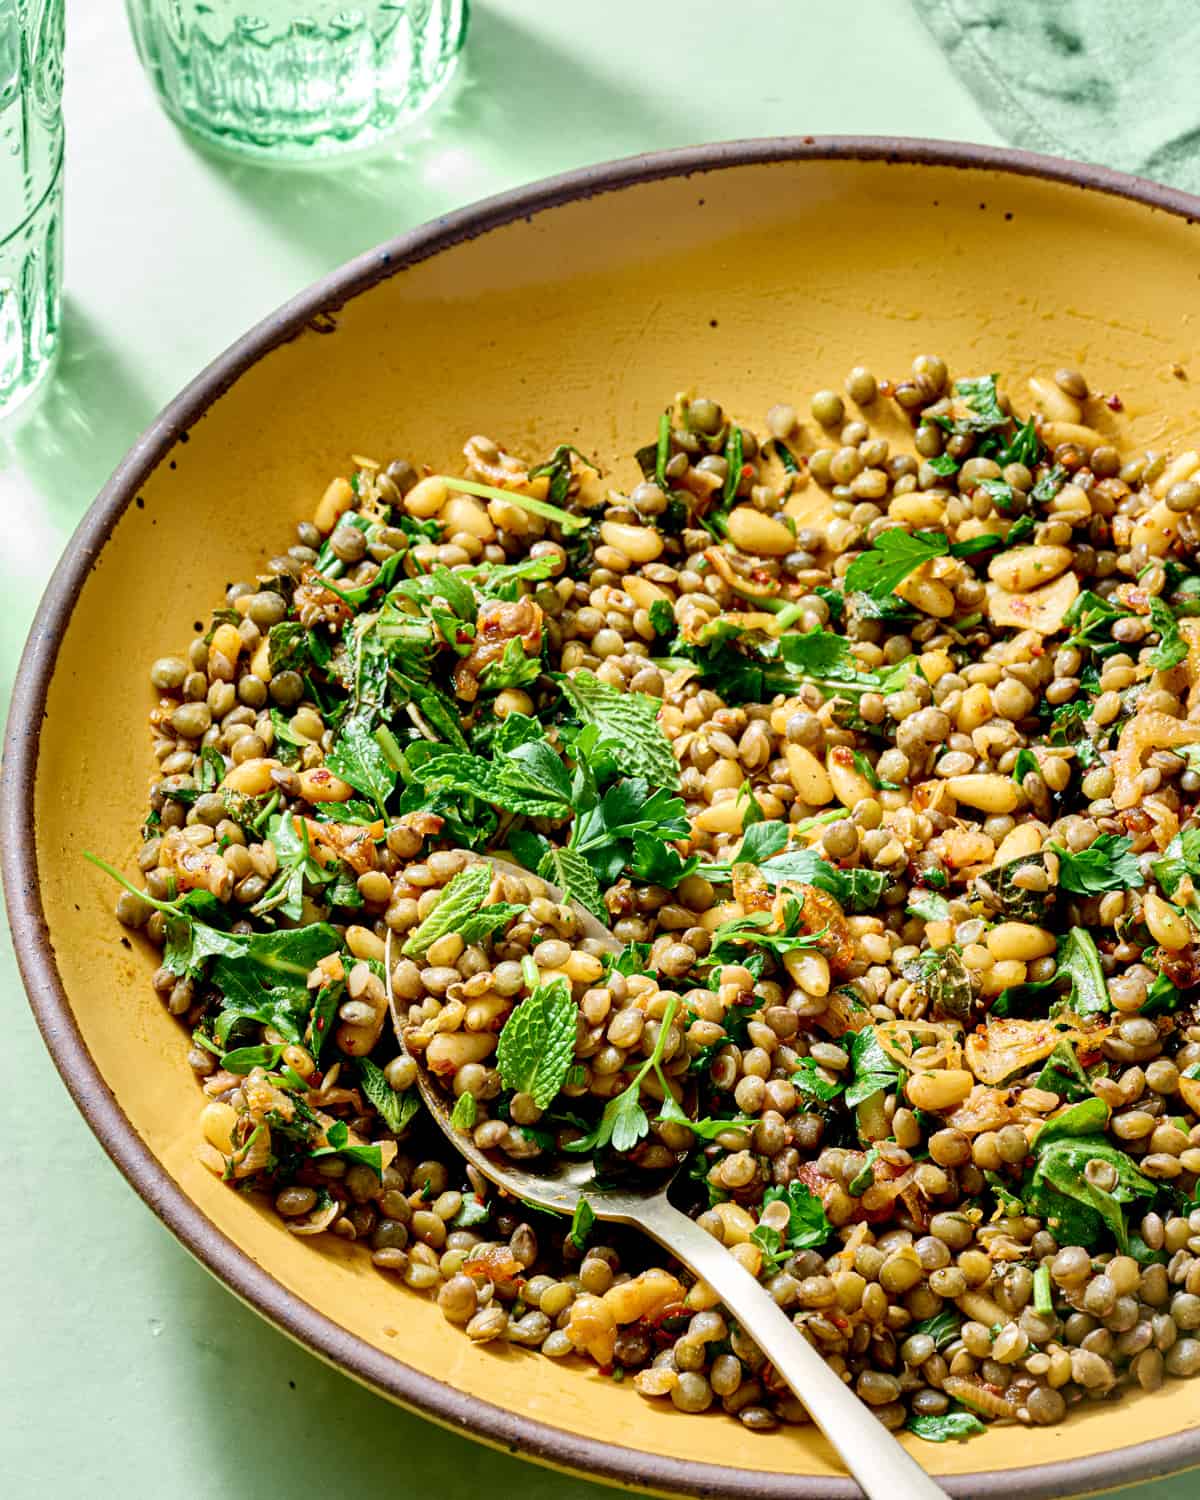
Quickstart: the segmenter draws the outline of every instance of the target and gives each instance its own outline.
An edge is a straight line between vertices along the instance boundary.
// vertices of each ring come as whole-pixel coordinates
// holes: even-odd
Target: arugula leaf
[[[1152,1017],[1173,1013],[1183,1005],[1184,997],[1177,987],[1163,973],[1158,973],[1138,1013],[1143,1016]]]
[[[1126,1154],[1114,1146],[1103,1133],[1110,1113],[1104,1102],[1093,1097],[1076,1104],[1044,1124],[1033,1144],[1034,1168],[1022,1186],[1022,1198],[1029,1212],[1042,1216],[1061,1242],[1091,1246],[1097,1242],[1103,1225],[1109,1228],[1123,1254],[1130,1251],[1130,1239],[1121,1205],[1142,1198],[1153,1198],[1160,1186],[1140,1172]],[[1116,1185],[1110,1193],[1095,1187],[1084,1174],[1088,1163],[1100,1160],[1110,1165],[1116,1173]]]
[[[536,873],[543,879],[560,888],[566,899],[575,901],[601,920],[607,922],[609,917],[595,873],[587,860],[573,849],[560,846],[550,846],[536,865]]]
[[[1158,597],[1151,597],[1150,602],[1150,620],[1153,627],[1159,634],[1160,640],[1158,645],[1148,658],[1149,663],[1157,670],[1165,671],[1174,667],[1184,660],[1188,653],[1188,646],[1181,633],[1174,615],[1167,605]]]
[[[352,717],[345,722],[326,759],[326,765],[329,770],[374,802],[382,815],[386,817],[385,801],[395,788],[396,775],[365,717]]]
[[[578,1013],[567,979],[559,978],[547,985],[540,985],[511,1012],[501,1031],[496,1056],[496,1063],[505,1087],[530,1095],[538,1108],[545,1110],[560,1091],[572,1061],[576,1037]]]
[[[938,1415],[910,1415],[904,1429],[927,1441],[940,1443],[963,1440],[985,1432],[987,1427],[976,1414],[961,1408]]]
[[[619,747],[622,767],[634,775],[644,777],[653,784],[675,790],[679,787],[680,770],[672,745],[661,726],[658,716],[661,705],[658,700],[644,694],[613,688],[588,671],[580,670],[570,677],[564,676],[557,679],[582,722],[595,725],[604,739]]]
[[[420,1095],[415,1087],[399,1092],[391,1088],[382,1069],[366,1057],[359,1057],[358,1064],[360,1087],[365,1098],[374,1106],[385,1126],[398,1136],[407,1126],[420,1109]]]
[[[853,561],[844,576],[846,592],[862,592],[874,598],[885,597],[893,593],[897,585],[923,564],[936,557],[946,555],[950,546],[948,539],[940,533],[922,532],[910,533],[899,527],[885,529],[877,536],[871,549],[859,554]]]
[[[1130,617],[1131,612],[1089,590],[1082,590],[1063,616],[1063,625],[1072,628],[1066,644],[1088,650],[1101,657],[1113,654],[1121,648],[1112,638],[1112,626],[1119,620]]]
[[[572,477],[571,455],[577,456],[585,466],[598,472],[597,466],[576,448],[568,444],[558,444],[549,460],[528,471],[528,478],[532,480],[544,476],[549,478],[548,499],[559,506],[567,499]]]
[[[1066,483],[1069,475],[1065,467],[1056,463],[1036,482],[1030,494],[1033,501],[1040,504],[1048,504],[1056,496]]]
[[[1035,1087],[1057,1094],[1068,1102],[1076,1102],[1092,1096],[1091,1084],[1079,1061],[1074,1046],[1066,1040],[1060,1040],[1051,1052],[1035,1082]]]
[[[995,460],[1002,468],[1015,463],[1021,463],[1032,472],[1035,468],[1041,456],[1042,444],[1038,436],[1034,420],[1031,415],[1017,430],[1011,441],[997,453]]]
[[[913,1325],[909,1330],[909,1335],[920,1334],[933,1338],[937,1351],[943,1349],[956,1340],[961,1330],[962,1318],[957,1309],[943,1309],[942,1311]]]
[[[224,1053],[220,1059],[220,1066],[226,1071],[240,1075],[247,1075],[255,1066],[271,1070],[277,1067],[284,1050],[284,1044],[277,1045],[257,1045],[241,1047]]]
[[[1056,974],[1046,981],[1030,982],[1005,989],[993,1004],[991,1014],[1003,1017],[1013,1014],[1023,1006],[1055,992],[1068,979],[1071,987],[1069,997],[1052,1004],[1050,1014],[1068,1008],[1083,1017],[1108,1013],[1112,1008],[1098,951],[1089,931],[1073,926],[1058,942]]]
[[[1073,894],[1092,895],[1110,891],[1140,888],[1145,884],[1137,858],[1131,853],[1133,840],[1124,836],[1102,834],[1085,850],[1074,852],[1052,842],[1047,846],[1059,859],[1058,886]]]

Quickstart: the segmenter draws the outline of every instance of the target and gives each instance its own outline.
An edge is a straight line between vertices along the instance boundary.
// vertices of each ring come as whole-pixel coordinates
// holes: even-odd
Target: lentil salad
[[[886,1423],[942,1442],[998,1421],[1058,1423],[1069,1407],[1200,1370],[1200,1029],[1193,1011],[1200,730],[1195,575],[1198,454],[1125,456],[1084,420],[1099,404],[1076,371],[1030,380],[1031,417],[1021,422],[992,376],[950,382],[943,361],[923,356],[895,383],[861,369],[812,399],[810,423],[780,404],[757,435],[704,397],[677,396],[626,495],[569,444],[532,467],[479,436],[467,442],[463,477],[358,459],[254,584],[235,584],[189,652],[154,663],[156,780],[139,860],[146,887],[122,892],[117,915],[164,950],[154,986],[191,1031],[206,1164],[237,1187],[267,1190],[292,1233],[363,1239],[379,1268],[428,1293],[468,1335],[583,1358],[688,1412],[719,1405],[754,1431],[807,1416],[710,1291],[635,1238],[537,1213],[498,1194],[425,1130],[414,1085],[419,1058],[455,1097],[454,1122],[484,1148],[519,1158],[584,1150],[628,1171],[663,1172],[687,1155],[678,1191]],[[626,949],[613,963],[544,881],[605,920]],[[911,453],[871,433],[871,417],[888,407],[911,415]],[[491,848],[530,871],[522,881],[474,860]]]

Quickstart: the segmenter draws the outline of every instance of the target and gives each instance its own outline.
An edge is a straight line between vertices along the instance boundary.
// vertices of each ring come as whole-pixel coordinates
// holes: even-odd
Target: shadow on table
[[[487,7],[477,5],[457,80],[407,138],[370,155],[310,168],[282,169],[231,159],[187,137],[187,145],[281,234],[309,249],[324,268],[345,260],[348,245],[362,251],[452,206],[457,207],[492,189],[498,179],[507,186],[561,169],[563,131],[569,128],[579,164],[706,138],[702,99],[679,110],[664,98],[635,93],[633,78],[647,63],[638,57],[564,51]],[[347,236],[347,220],[355,225],[352,238]]]
[[[141,432],[154,418],[158,405],[134,369],[124,362],[69,295],[64,300],[58,360],[45,389],[0,434],[0,470],[9,464],[20,465],[29,482],[44,496],[48,521],[66,533],[72,528],[128,449],[131,432]]]
[[[198,1484],[187,1500],[274,1500],[308,1479],[330,1495],[375,1494],[458,1497],[519,1492],[525,1500],[600,1500],[611,1493],[493,1452],[397,1408],[319,1362],[250,1312],[164,1236],[161,1253],[146,1264],[146,1304],[159,1312],[150,1324],[151,1336],[170,1341],[154,1369],[176,1386],[169,1406],[181,1415],[170,1440],[191,1445]],[[414,1294],[398,1286],[399,1300]]]

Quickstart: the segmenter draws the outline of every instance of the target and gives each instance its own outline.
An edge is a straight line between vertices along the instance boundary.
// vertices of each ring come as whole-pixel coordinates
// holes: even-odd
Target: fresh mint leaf
[[[396,773],[376,738],[371,726],[365,718],[357,717],[345,721],[326,759],[326,766],[336,776],[373,801],[382,815],[386,816],[384,803],[396,786]]]
[[[881,598],[892,594],[898,584],[926,562],[948,553],[950,544],[942,533],[922,532],[910,533],[899,527],[892,527],[880,533],[876,538],[871,549],[859,554],[852,562],[844,577],[846,592],[862,592],[874,598]]]
[[[569,983],[560,977],[548,985],[540,985],[511,1012],[500,1034],[495,1062],[505,1087],[530,1095],[538,1108],[545,1110],[560,1091],[573,1057],[577,1029],[578,1009],[573,1000]]]
[[[1058,886],[1067,892],[1088,896],[1110,891],[1140,888],[1145,884],[1137,858],[1132,853],[1132,840],[1124,836],[1102,834],[1084,850],[1073,852],[1055,843],[1047,846],[1057,856],[1059,863]]]
[[[551,846],[543,855],[536,867],[536,873],[543,879],[558,887],[566,899],[577,902],[600,920],[607,922],[609,918],[601,889],[591,866],[583,856],[572,849],[560,846]]]
[[[954,386],[955,401],[951,429],[958,434],[994,432],[1009,427],[1010,417],[1000,404],[996,374],[958,380]]]
[[[1031,749],[1022,747],[1017,753],[1012,772],[1012,780],[1020,785],[1027,774],[1034,773],[1040,774],[1040,766],[1036,755]]]
[[[422,956],[435,941],[453,932],[458,932],[466,920],[477,915],[483,908],[491,887],[493,876],[492,868],[485,860],[470,864],[456,875],[445,887],[441,899],[430,914],[410,933],[402,948],[403,955]]]
[[[376,1110],[387,1129],[397,1135],[401,1134],[420,1109],[420,1095],[415,1087],[399,1093],[390,1086],[383,1071],[367,1057],[359,1057],[358,1062],[359,1080],[362,1093]]]
[[[914,887],[908,895],[907,912],[927,922],[944,922],[950,920],[950,909],[946,898],[935,892]]]
[[[578,1251],[584,1252],[587,1240],[596,1221],[596,1216],[587,1199],[581,1196],[574,1210],[568,1237]]]
[[[266,1044],[241,1047],[225,1053],[220,1058],[220,1067],[231,1074],[246,1075],[256,1066],[270,1070],[277,1068],[284,1049],[284,1044],[270,1045]]]
[[[926,1335],[934,1340],[935,1348],[939,1351],[956,1341],[960,1334],[962,1318],[957,1309],[945,1309],[940,1312],[911,1326],[907,1335]]]
[[[451,1112],[450,1121],[454,1129],[461,1131],[468,1131],[474,1126],[477,1115],[477,1102],[474,1095],[468,1092],[464,1092],[458,1096]]]
[[[1033,501],[1039,504],[1048,504],[1061,490],[1069,478],[1068,472],[1064,466],[1056,463],[1036,482],[1030,494]]]
[[[596,725],[602,739],[618,745],[623,769],[656,785],[676,790],[679,784],[679,765],[670,741],[659,723],[660,702],[645,694],[613,688],[588,671],[580,670],[573,675],[558,678],[560,685],[582,722]]]
[[[517,764],[517,755],[534,747],[522,745],[515,754],[498,762],[456,751],[437,750],[412,770],[412,780],[428,792],[447,791],[470,796],[508,812],[559,819],[569,816],[572,810],[569,781],[565,786],[540,758],[532,764]],[[547,744],[544,751],[557,760]]]

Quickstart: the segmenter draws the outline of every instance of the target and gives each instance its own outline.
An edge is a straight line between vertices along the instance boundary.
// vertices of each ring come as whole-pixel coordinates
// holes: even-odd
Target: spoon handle
[[[701,1226],[671,1205],[663,1195],[638,1205],[635,1222],[711,1287],[802,1402],[841,1457],[869,1500],[946,1500],[945,1492],[934,1482],[806,1340],[762,1286]]]

